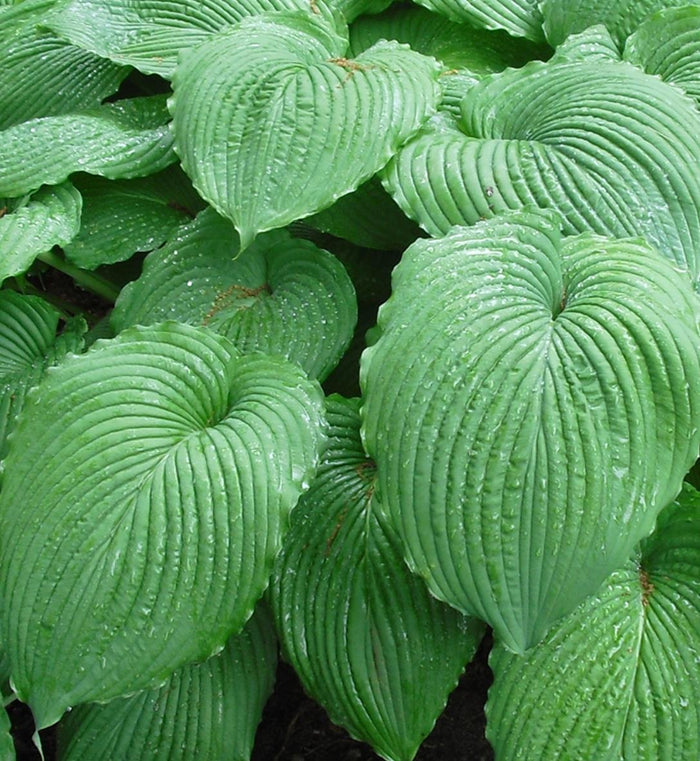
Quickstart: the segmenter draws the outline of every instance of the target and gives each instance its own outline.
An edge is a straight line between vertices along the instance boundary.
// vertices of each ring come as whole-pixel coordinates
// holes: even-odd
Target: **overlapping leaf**
[[[33,119],[3,130],[0,146],[0,196],[17,197],[36,189],[45,184],[55,184],[65,181],[73,172],[82,171],[114,179],[140,177],[159,171],[177,160],[172,148],[173,140],[168,123],[169,119],[164,96],[152,96],[119,101],[78,113]]]
[[[73,179],[83,198],[80,232],[63,248],[67,258],[82,268],[87,269],[128,259],[136,252],[148,252],[163,244],[179,225],[195,216],[204,205],[179,167],[173,165],[162,172],[147,177],[128,180],[109,180],[84,174]]]
[[[516,37],[524,37],[536,41],[543,41],[542,19],[537,0],[416,0],[422,5],[458,23],[468,23],[483,28],[504,30]]]
[[[571,34],[580,32],[593,25],[600,24],[606,26],[618,44],[622,46],[626,38],[648,17],[660,9],[689,5],[689,0],[543,0],[540,5],[544,21],[544,30],[550,44],[557,46]]]
[[[291,510],[315,470],[320,443],[321,393],[299,369],[281,359],[239,355],[227,339],[205,330],[172,322],[125,332],[54,368],[28,398],[12,439],[0,501],[0,583],[3,598],[2,627],[18,696],[31,705],[38,728],[54,723],[71,704],[105,699],[160,685],[178,667],[219,650],[231,634],[241,629],[265,587]]]
[[[71,45],[53,35],[39,29],[37,25],[45,21],[56,4],[56,0],[26,0],[0,15],[0,69],[3,73],[0,83],[0,129],[33,118],[58,114],[98,106],[103,99],[117,90],[128,70]]]
[[[137,4],[130,0],[65,0],[60,2],[58,12],[53,14],[49,26],[56,33],[76,45],[113,61],[130,65],[146,73],[155,73],[170,78],[174,72],[179,53],[200,44],[218,31],[235,24],[244,18],[268,12],[283,11],[303,12],[311,17],[332,18],[323,0],[213,0],[140,0]]]
[[[270,594],[284,651],[299,675],[306,690],[325,707],[333,721],[344,726],[356,737],[370,743],[382,757],[391,761],[409,761],[434,724],[467,661],[473,656],[484,627],[434,600],[421,580],[411,575],[403,561],[399,543],[374,494],[375,467],[363,451],[359,433],[358,401],[331,396],[327,401],[329,440],[317,477],[295,512],[292,527],[277,564]]]
[[[396,43],[382,42],[352,61],[343,57],[344,49],[335,36],[301,16],[248,18],[228,32],[219,34],[184,57],[174,77],[173,121],[177,148],[184,168],[203,197],[235,225],[241,236],[242,248],[246,248],[258,233],[284,225],[330,206],[336,199],[357,188],[380,169],[404,141],[414,133],[434,109],[438,98],[437,77],[440,69],[436,62]]]
[[[275,231],[262,236],[238,259],[238,236],[229,222],[208,208],[194,222],[182,228],[167,245],[147,257],[142,276],[123,290],[112,316],[112,325],[118,331],[130,325],[154,323],[166,319],[205,325],[228,337],[243,352],[259,351],[281,355],[302,366],[311,377],[324,378],[337,363],[350,341],[357,318],[357,307],[353,286],[341,263],[333,256],[310,242],[292,238],[286,231]]]
[[[662,512],[658,531],[645,544],[641,557],[613,573],[599,591],[550,632],[546,640],[521,658],[496,645],[489,660],[496,679],[489,692],[487,733],[499,759],[506,761],[538,759],[545,761],[579,761],[584,758],[599,761],[695,761],[700,753],[700,512],[700,495],[687,485],[676,503]]]
[[[242,632],[231,637],[222,651],[201,664],[188,665],[173,673],[162,687],[102,705],[92,704],[76,707],[59,726],[58,738],[59,754],[62,761],[103,761],[107,759],[128,759],[132,761],[191,761],[195,759],[229,759],[233,761],[248,761],[264,704],[272,690],[277,662],[277,642],[271,617],[265,606],[260,605]]]
[[[456,230],[441,240],[415,242],[394,271],[393,294],[379,314],[380,337],[362,357],[364,438],[368,452],[377,462],[381,493],[406,546],[409,562],[440,599],[488,621],[510,649],[521,652],[538,641],[550,625],[592,592],[652,528],[657,514],[675,495],[699,448],[700,365],[697,298],[683,275],[641,240],[614,241],[587,234],[563,241],[547,216],[521,213]]]
[[[432,234],[442,234],[455,224],[470,224],[506,210],[531,205],[557,209],[564,218],[567,235],[588,230],[615,237],[643,235],[664,255],[688,270],[694,283],[700,277],[700,173],[696,170],[700,151],[700,118],[692,102],[678,90],[628,64],[598,61],[551,64],[537,62],[484,79],[469,91],[462,104],[461,130],[447,123],[410,141],[385,170],[385,183],[401,207]]]
[[[664,81],[673,83],[681,87],[695,100],[696,104],[700,104],[700,7],[696,5],[662,11],[650,17],[628,38],[624,51],[624,59],[640,66],[648,73],[660,76]]]
[[[0,198],[0,282],[9,277],[26,272],[37,256],[49,250],[55,245],[65,245],[77,235],[80,226],[82,199],[75,187],[68,182],[64,182],[59,185],[42,187],[37,191],[20,198]]]
[[[79,351],[82,346],[83,336],[87,327],[82,319],[68,325],[60,336],[56,336],[59,320],[59,312],[41,298],[21,295],[10,290],[1,290],[0,295],[0,459],[6,455],[8,436],[14,427],[17,416],[23,405],[27,391],[39,383],[47,367],[59,363],[67,353]]]

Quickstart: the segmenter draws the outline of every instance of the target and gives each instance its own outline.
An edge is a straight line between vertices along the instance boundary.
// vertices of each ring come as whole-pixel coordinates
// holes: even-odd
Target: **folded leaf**
[[[361,380],[366,401],[363,410],[365,446],[377,463],[380,490],[403,541],[411,567],[426,579],[434,594],[462,611],[487,620],[508,648],[521,652],[538,642],[552,623],[572,609],[628,557],[635,544],[652,530],[658,512],[674,497],[700,446],[697,422],[700,411],[700,304],[685,277],[641,240],[616,241],[589,235],[563,240],[548,217],[523,213],[462,228],[437,241],[418,241],[405,252],[393,275],[393,295],[379,313],[380,336],[362,356]]]
[[[90,704],[77,707],[58,726],[59,757],[64,761],[103,761],[107,759],[128,759],[132,761],[191,761],[195,759],[229,759],[233,761],[249,761],[264,704],[273,688],[277,658],[277,642],[271,617],[265,606],[260,605],[242,632],[231,637],[222,651],[201,664],[188,665],[173,673],[162,687],[102,705]]]
[[[103,99],[116,91],[129,70],[73,46],[36,26],[49,18],[57,0],[24,0],[0,16],[0,69],[3,73],[0,83],[0,129],[37,117],[55,115],[98,106]]]
[[[7,452],[7,439],[14,427],[17,416],[22,409],[27,391],[38,384],[48,367],[60,363],[68,353],[77,352],[82,348],[84,332],[88,329],[83,319],[79,319],[67,326],[60,335],[56,336],[59,320],[59,312],[42,299],[34,296],[24,296],[9,290],[1,290],[0,295],[0,458],[4,458]]]
[[[417,129],[436,107],[438,63],[396,43],[382,42],[352,61],[343,57],[344,47],[320,26],[311,24],[305,16],[271,16],[246,19],[228,32],[220,34],[183,57],[173,80],[175,95],[172,103],[176,146],[184,168],[203,197],[223,215],[232,220],[241,237],[242,250],[248,247],[258,233],[282,226],[323,209],[370,178]]]
[[[177,160],[172,148],[172,137],[168,123],[169,119],[164,96],[153,96],[119,101],[78,113],[34,119],[4,130],[0,144],[0,196],[20,196],[45,184],[55,184],[65,181],[73,172],[82,171],[114,179],[140,177],[159,171]]]
[[[25,273],[38,255],[50,250],[55,245],[63,246],[75,237],[80,227],[82,199],[76,188],[67,181],[59,185],[43,187],[30,195],[19,198],[0,198],[0,282],[9,277]]]
[[[695,761],[700,754],[700,546],[700,495],[687,485],[676,503],[661,513],[659,529],[645,544],[640,558],[615,571],[598,591],[550,632],[546,640],[522,657],[513,656],[502,646],[495,646],[489,662],[496,678],[489,692],[487,734],[499,760],[507,761],[539,759],[546,761],[669,761]]]
[[[130,0],[65,0],[51,17],[48,24],[52,31],[77,46],[113,61],[133,66],[146,74],[151,72],[171,79],[180,52],[199,45],[220,30],[235,24],[246,17],[268,12],[283,11],[303,12],[312,17],[333,18],[323,0],[212,0],[203,3],[198,0],[179,0],[174,4],[168,0],[139,0],[138,4]],[[369,0],[354,0],[365,5]],[[348,6],[353,0],[346,0]]]
[[[191,661],[208,657],[245,623],[266,586],[289,514],[314,472],[320,445],[321,393],[298,369],[281,359],[239,355],[228,340],[209,331],[175,323],[130,330],[49,371],[41,384],[29,395],[12,440],[0,500],[0,587],[3,596],[2,627],[18,697],[31,706],[38,728],[54,723],[73,703],[105,700],[162,684],[174,670]]]
[[[454,224],[471,224],[505,210],[533,206],[556,209],[564,217],[566,234],[588,231],[618,237],[642,235],[663,254],[687,269],[694,283],[700,278],[700,174],[695,170],[700,152],[700,116],[690,100],[675,88],[625,63],[590,62],[548,63],[535,62],[485,79],[470,89],[463,102],[461,128],[443,122],[439,129],[419,135],[404,146],[385,171],[385,184],[404,211],[433,235],[444,234]]]
[[[516,37],[525,37],[531,40],[540,41],[544,39],[542,28],[542,19],[537,0],[416,0],[422,5],[458,23],[467,23],[488,29],[501,29]]]
[[[651,16],[628,38],[624,51],[624,59],[644,69],[647,73],[660,76],[664,81],[678,85],[695,100],[696,104],[700,104],[700,7],[695,5],[661,11]]]
[[[339,361],[351,339],[357,318],[357,306],[352,284],[343,266],[335,257],[311,243],[293,238],[286,231],[276,231],[263,235],[240,257],[238,236],[229,222],[208,208],[190,224],[181,228],[169,244],[147,256],[142,276],[123,289],[110,320],[117,331],[134,324],[150,324],[167,319],[207,326],[228,337],[240,351],[247,353],[257,351],[280,355],[302,366],[310,377],[324,378]]]
[[[128,180],[112,180],[86,175],[75,177],[74,181],[83,198],[83,208],[79,233],[63,249],[68,259],[83,269],[93,269],[101,265],[126,260],[137,252],[148,252],[162,245],[180,224],[195,216],[205,206],[178,165],[172,166],[161,172],[147,177]]]
[[[306,691],[323,705],[334,722],[345,727],[355,737],[371,744],[382,757],[391,761],[410,761],[440,714],[463,669],[474,654],[485,628],[479,621],[467,619],[433,599],[422,581],[411,574],[402,559],[401,547],[374,494],[375,466],[363,452],[359,431],[358,401],[331,396],[326,402],[330,441],[317,476],[295,512],[290,534],[279,557],[270,590],[278,631],[284,652],[299,675]]]

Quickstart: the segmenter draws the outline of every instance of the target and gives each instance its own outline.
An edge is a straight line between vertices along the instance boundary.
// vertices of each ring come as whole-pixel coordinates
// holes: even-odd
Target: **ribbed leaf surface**
[[[580,32],[593,25],[602,24],[607,27],[617,42],[622,46],[626,38],[649,16],[661,9],[689,5],[689,0],[543,0],[540,5],[543,17],[545,34],[551,45],[558,46],[570,34]]]
[[[501,29],[516,37],[524,37],[536,41],[543,41],[542,19],[537,0],[416,0],[422,5],[458,23],[467,23],[487,29]]]
[[[117,90],[128,70],[73,46],[37,28],[38,24],[45,22],[56,4],[55,0],[25,0],[0,15],[0,69],[3,73],[0,83],[0,129],[37,117],[55,115],[98,106],[103,99]]]
[[[136,252],[148,252],[163,244],[179,225],[194,217],[204,205],[187,178],[177,165],[157,174],[129,180],[109,180],[89,175],[82,175],[73,179],[84,200],[79,233],[64,249],[67,258],[83,269],[93,269],[101,265],[126,260]]]
[[[570,611],[628,556],[634,544],[651,531],[658,511],[674,497],[699,447],[700,366],[697,299],[683,275],[640,240],[615,241],[588,235],[561,241],[557,230],[544,216],[524,214],[457,229],[440,241],[418,241],[406,251],[393,276],[393,295],[379,313],[380,338],[363,354],[361,380],[366,398],[363,414],[366,447],[377,462],[380,489],[405,544],[411,566],[425,578],[436,596],[489,622],[508,647],[520,652],[536,643],[553,622]]]
[[[110,103],[84,112],[33,119],[6,129],[0,142],[0,196],[20,196],[45,184],[56,184],[66,180],[71,173],[82,171],[114,179],[144,176],[159,171],[177,160],[172,148],[173,140],[168,123],[169,118],[164,96],[152,96]]]
[[[307,0],[140,0],[136,3],[131,0],[65,0],[59,4],[59,11],[52,15],[49,26],[55,33],[78,46],[113,61],[130,65],[146,73],[155,73],[171,79],[180,52],[199,45],[218,31],[234,24],[246,17],[268,12],[291,11],[303,12],[312,17],[329,16],[323,0],[312,3]],[[365,4],[369,0],[354,0]]]
[[[242,632],[231,637],[222,651],[201,664],[188,665],[175,672],[161,688],[142,692],[132,697],[115,700],[105,705],[90,704],[77,707],[59,725],[58,738],[59,756],[62,761],[99,761],[125,759],[132,761],[181,761],[225,759],[229,761],[248,761],[264,705],[273,687],[277,660],[277,642],[271,617],[265,606],[259,606]]]
[[[359,436],[359,401],[330,396],[326,403],[330,439],[317,476],[295,512],[292,527],[277,563],[271,587],[271,599],[283,648],[308,692],[325,707],[333,721],[347,728],[355,737],[370,743],[381,756],[392,761],[410,761],[436,720],[466,663],[473,657],[484,627],[473,619],[467,619],[433,599],[422,581],[411,574],[402,559],[400,543],[382,514],[374,493],[375,465],[365,456]]]
[[[56,336],[59,320],[59,313],[54,307],[38,297],[24,296],[9,290],[2,290],[0,294],[0,459],[6,455],[7,438],[14,427],[16,418],[23,405],[28,389],[38,384],[48,366],[59,363],[67,353],[80,351],[83,341],[83,334],[87,327],[82,320],[67,326],[60,336]]]
[[[117,331],[134,324],[150,324],[168,319],[207,326],[228,337],[243,352],[259,351],[281,355],[302,366],[311,377],[324,378],[338,362],[350,342],[357,318],[357,308],[353,286],[342,264],[332,255],[309,242],[293,238],[285,231],[275,231],[262,236],[238,258],[238,236],[229,222],[208,208],[194,222],[182,228],[168,244],[147,257],[141,277],[122,290],[112,317],[112,325]]]
[[[82,199],[76,188],[67,181],[59,185],[42,187],[34,193],[20,198],[0,198],[0,282],[8,277],[26,272],[37,256],[49,250],[55,245],[64,246],[77,234],[80,226]]]
[[[231,219],[241,235],[242,248],[246,248],[258,233],[282,226],[327,207],[374,175],[434,110],[438,95],[438,63],[395,43],[382,42],[351,62],[342,57],[344,50],[337,40],[299,15],[285,20],[261,17],[247,19],[227,33],[221,33],[183,58],[174,78],[174,126],[177,149],[185,169],[202,196],[223,215]]]
[[[442,234],[455,224],[469,224],[502,211],[532,205],[556,209],[563,215],[567,234],[589,230],[614,237],[642,235],[664,254],[688,270],[694,282],[700,275],[700,175],[696,170],[700,147],[700,116],[690,100],[678,90],[628,64],[596,61],[552,64],[537,62],[485,79],[470,90],[462,103],[463,119],[462,130],[446,127],[410,141],[386,169],[386,184],[401,207],[432,234]]]
[[[29,396],[12,439],[0,501],[0,583],[3,597],[2,626],[18,696],[31,706],[39,728],[55,722],[69,706],[81,702],[107,699],[161,684],[178,666],[210,655],[244,624],[265,587],[290,511],[315,470],[320,441],[321,391],[290,363],[263,355],[240,357],[229,341],[208,331],[174,323],[126,331],[49,371],[41,385]]]
[[[0,761],[16,761],[15,747],[11,733],[11,724],[9,714],[2,708],[0,708]]]
[[[658,75],[665,81],[678,85],[694,99],[696,104],[700,104],[700,6],[689,6],[681,8],[665,10],[651,16],[628,38],[624,52],[624,59],[642,67],[647,73]]]
[[[647,542],[641,558],[612,573],[600,590],[551,631],[546,640],[521,658],[513,655],[500,645],[493,649],[490,662],[495,678],[487,703],[488,737],[501,761],[580,761],[585,758],[606,761],[693,761],[700,755],[700,495],[687,486],[676,504],[663,511],[658,532]]]

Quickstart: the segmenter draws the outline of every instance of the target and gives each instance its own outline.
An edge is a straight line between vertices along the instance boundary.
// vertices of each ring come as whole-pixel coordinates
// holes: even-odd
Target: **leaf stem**
[[[49,251],[39,255],[37,258],[41,261],[71,277],[77,284],[86,290],[90,291],[113,304],[116,300],[119,293],[119,288],[107,279],[93,272],[86,271],[75,266],[53,252]]]

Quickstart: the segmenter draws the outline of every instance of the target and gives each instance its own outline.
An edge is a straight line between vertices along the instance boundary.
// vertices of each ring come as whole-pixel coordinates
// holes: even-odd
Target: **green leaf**
[[[570,35],[557,49],[549,63],[582,62],[599,62],[608,63],[621,61],[621,56],[616,44],[605,26],[601,25],[595,25],[579,33]]]
[[[10,718],[7,712],[4,708],[0,708],[0,761],[16,761],[15,749],[13,739],[11,732],[11,725]]]
[[[126,260],[136,252],[148,252],[162,245],[180,224],[195,216],[205,206],[179,167],[175,165],[157,174],[129,180],[109,180],[89,175],[76,176],[74,181],[83,198],[83,207],[80,232],[63,248],[67,258],[83,269],[93,269],[101,265]]]
[[[482,623],[464,617],[433,599],[422,581],[411,574],[402,559],[401,548],[374,494],[375,467],[363,451],[359,433],[359,401],[330,396],[326,403],[330,439],[316,478],[294,514],[290,533],[277,563],[270,590],[274,614],[284,653],[299,675],[306,691],[326,708],[332,721],[345,727],[355,737],[371,744],[382,757],[391,761],[410,761],[437,719],[467,662],[474,654],[484,630]]]
[[[540,4],[542,14],[544,18],[544,28],[547,39],[553,46],[557,46],[571,34],[581,32],[591,26],[598,24],[604,25],[621,48],[625,40],[646,18],[660,9],[688,5],[690,0],[543,0]]]
[[[228,340],[209,331],[174,323],[126,331],[112,341],[98,341],[87,354],[72,358],[48,372],[43,382],[29,395],[12,440],[0,500],[0,587],[3,596],[2,631],[11,662],[13,683],[19,698],[30,705],[39,729],[56,722],[67,708],[80,702],[101,701],[162,684],[176,668],[219,650],[231,634],[241,629],[266,586],[290,512],[315,470],[321,438],[321,390],[288,362],[259,355],[241,357]]]
[[[418,226],[404,214],[384,189],[377,178],[373,177],[356,190],[338,199],[332,206],[306,219],[307,223],[315,228],[363,247],[379,250],[401,251],[423,234]]]
[[[433,235],[443,234],[454,224],[471,224],[506,210],[532,206],[553,208],[563,216],[567,235],[589,231],[614,237],[643,236],[664,255],[686,269],[695,283],[700,279],[700,175],[695,169],[700,151],[700,117],[692,102],[676,89],[626,63],[592,61],[554,64],[537,62],[484,79],[469,91],[462,104],[462,127],[444,122],[408,142],[384,171],[384,183],[404,211]]]
[[[423,6],[458,23],[467,23],[475,26],[493,30],[503,30],[516,37],[524,37],[537,42],[543,41],[542,19],[537,0],[416,0]]]
[[[27,391],[38,384],[48,367],[60,363],[68,353],[80,351],[87,326],[82,318],[68,325],[60,336],[56,336],[59,320],[59,312],[41,298],[21,295],[4,289],[0,294],[0,458],[4,458],[7,452],[7,438],[14,428],[16,419],[24,404]]]
[[[523,212],[454,231],[440,240],[415,242],[405,253],[393,276],[393,296],[379,311],[380,337],[362,356],[361,381],[366,400],[363,410],[365,446],[377,463],[380,490],[405,545],[410,566],[425,578],[436,597],[489,622],[508,647],[520,653],[536,643],[554,621],[568,613],[628,557],[634,545],[652,530],[657,513],[674,497],[700,446],[697,423],[700,412],[700,303],[683,275],[641,240],[614,241],[589,234],[564,240],[547,216]]]
[[[77,48],[38,28],[55,6],[55,0],[25,0],[0,15],[0,69],[3,73],[0,83],[0,129],[37,117],[56,115],[98,106],[102,100],[116,91],[129,70]]]
[[[0,144],[0,196],[20,196],[45,184],[56,184],[62,182],[75,172],[82,171],[114,179],[140,177],[159,171],[177,160],[172,148],[173,139],[170,130],[164,96],[153,96],[120,101],[77,113],[34,119],[4,130]]]
[[[249,761],[264,704],[273,688],[277,659],[277,642],[271,617],[265,605],[259,605],[243,631],[231,637],[222,651],[201,664],[188,665],[173,673],[160,689],[144,691],[128,698],[115,700],[105,705],[92,704],[76,707],[58,726],[59,757],[63,761],[103,761],[107,759],[128,759],[132,761],[191,761],[195,759],[228,759],[232,761]]]
[[[204,3],[197,0],[180,0],[175,4],[167,0],[139,0],[138,4],[130,0],[67,0],[59,4],[59,11],[51,16],[49,26],[55,33],[76,45],[105,58],[134,67],[145,73],[155,73],[170,79],[174,73],[179,53],[201,44],[217,32],[237,23],[244,18],[268,12],[283,11],[302,12],[312,18],[332,20],[333,15],[322,0],[212,0]],[[345,0],[349,6],[353,0]],[[368,0],[354,0],[361,3]]]
[[[390,6],[393,0],[335,0],[332,4],[339,11],[348,22],[352,21],[362,14],[376,14],[381,12]]]
[[[229,222],[208,208],[195,221],[181,228],[169,244],[147,256],[141,278],[123,288],[111,318],[114,329],[118,331],[135,324],[150,324],[167,319],[207,326],[226,336],[244,353],[259,351],[283,356],[302,366],[311,377],[324,378],[339,361],[351,339],[357,318],[357,308],[353,286],[342,264],[330,254],[311,243],[293,238],[286,231],[276,231],[260,236],[244,254],[234,259],[239,250],[238,236]]]
[[[244,250],[258,233],[282,226],[330,206],[338,198],[356,189],[386,164],[398,147],[420,127],[436,106],[438,63],[395,43],[383,42],[352,61],[345,59],[339,42],[301,17],[268,17],[248,18],[229,31],[216,36],[183,58],[173,80],[175,94],[173,104],[176,147],[184,168],[203,197],[223,215],[232,220],[240,234]]]
[[[676,502],[661,513],[659,529],[645,544],[640,558],[615,571],[599,590],[549,633],[546,640],[521,658],[511,654],[502,646],[495,646],[489,662],[496,678],[489,692],[487,734],[499,760],[506,761],[541,759],[545,761],[579,761],[584,758],[602,761],[694,761],[700,756],[700,670],[700,495],[687,485]]]
[[[660,76],[664,81],[678,85],[700,105],[700,6],[689,6],[681,8],[665,10],[655,14],[649,18],[628,38],[624,51],[624,59],[641,67],[647,73]]]
[[[75,187],[67,181],[59,185],[43,187],[31,194],[20,198],[0,198],[0,282],[11,276],[26,272],[37,256],[49,250],[55,245],[64,246],[78,233],[81,217],[82,199]]]

